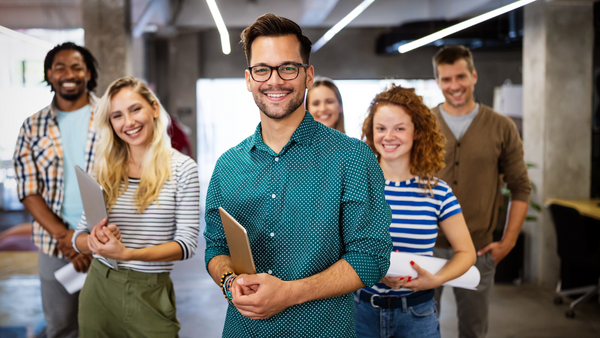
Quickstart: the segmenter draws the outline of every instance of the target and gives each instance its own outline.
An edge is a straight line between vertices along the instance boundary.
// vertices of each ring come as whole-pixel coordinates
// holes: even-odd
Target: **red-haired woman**
[[[386,199],[392,210],[392,222],[390,230],[395,251],[431,256],[439,227],[448,238],[455,252],[454,256],[435,276],[411,262],[418,275],[414,280],[410,276],[395,277],[386,276],[372,288],[366,287],[358,291],[356,309],[357,335],[363,337],[393,336],[398,337],[440,337],[440,331],[436,307],[433,299],[434,289],[466,272],[475,262],[475,251],[459,204],[448,185],[435,177],[444,164],[444,139],[433,115],[413,89],[393,86],[375,97],[370,106],[368,115],[363,125],[363,138],[377,156],[386,180],[385,193]]]

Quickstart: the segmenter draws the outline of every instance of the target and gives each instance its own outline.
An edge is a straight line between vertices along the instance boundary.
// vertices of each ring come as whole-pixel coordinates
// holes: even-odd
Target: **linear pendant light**
[[[521,0],[491,11],[473,18],[454,25],[422,38],[403,45],[398,48],[399,53],[405,53],[433,42],[449,35],[457,32],[477,24],[513,10],[526,5],[535,1],[536,0]]]
[[[359,5],[345,17],[341,20],[322,36],[312,47],[312,52],[316,52],[340,31],[352,21],[376,0],[365,0]]]
[[[230,54],[231,50],[229,34],[216,3],[215,0],[206,0],[210,10],[219,32],[221,40],[222,48],[223,53],[226,55]]]

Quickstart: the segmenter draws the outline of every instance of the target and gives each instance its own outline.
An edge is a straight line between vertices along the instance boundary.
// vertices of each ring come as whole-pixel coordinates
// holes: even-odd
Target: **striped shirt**
[[[134,194],[140,183],[140,179],[129,178],[128,186],[124,193],[119,197],[108,215],[109,223],[116,224],[120,230],[123,244],[129,249],[140,249],[174,241],[182,247],[183,260],[191,258],[194,254],[197,246],[199,230],[199,184],[197,164],[189,157],[174,150],[171,160],[172,177],[163,186],[158,199],[158,203],[154,202],[141,214],[137,213],[137,208],[134,204]],[[148,273],[170,272],[174,266],[172,262],[117,261],[118,267]],[[80,234],[89,232],[85,212],[73,236],[73,244]],[[105,258],[94,254],[94,256],[107,266],[111,266]]]
[[[390,234],[392,239],[394,251],[405,252],[419,255],[432,256],[438,232],[438,223],[452,216],[462,212],[458,202],[447,183],[441,180],[433,189],[433,196],[427,192],[424,186],[425,182],[419,183],[419,177],[401,182],[393,182],[386,180],[385,192],[386,200],[392,211],[392,221],[390,227]],[[379,281],[375,286],[363,288],[371,293],[394,296],[412,293],[411,289],[405,289],[393,290]]]
[[[61,218],[61,210],[64,199],[65,186],[64,173],[64,158],[61,134],[58,125],[55,103],[54,99],[51,104],[25,120],[20,130],[13,158],[18,197],[21,201],[29,195],[41,195],[52,212],[65,224],[65,228],[69,228],[66,221]],[[57,241],[34,219],[32,241],[43,253],[61,258],[64,256],[56,247]],[[92,110],[88,126],[87,139],[85,147],[85,170],[89,172],[93,163],[97,137],[93,126],[94,106],[97,99],[93,94],[89,92],[89,100]]]

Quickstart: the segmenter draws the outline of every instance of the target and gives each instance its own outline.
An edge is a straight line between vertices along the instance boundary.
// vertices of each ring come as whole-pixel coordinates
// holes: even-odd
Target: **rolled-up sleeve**
[[[197,165],[191,158],[187,158],[184,162],[181,163],[177,169],[177,180],[176,205],[175,217],[176,221],[176,229],[174,239],[182,248],[182,260],[188,259],[194,256],[197,247],[199,231],[199,199],[200,191]]]
[[[28,118],[23,124],[20,130],[13,158],[15,171],[15,177],[17,184],[17,190],[19,201],[30,195],[39,194],[38,183],[38,171],[32,150],[29,120]]]
[[[206,241],[205,258],[205,265],[208,272],[208,265],[211,259],[219,255],[230,255],[218,208],[222,205],[222,199],[219,174],[220,170],[219,160],[217,161],[209,185],[206,199],[205,218],[206,226],[203,234]]]
[[[364,142],[357,141],[346,164],[343,184],[341,212],[342,222],[342,230],[345,252],[342,257],[352,266],[362,281],[367,286],[371,286],[384,277],[388,270],[390,262],[390,255],[393,247],[389,231],[389,226],[391,222],[391,210],[385,199],[384,191],[385,181],[381,170],[371,149]]]

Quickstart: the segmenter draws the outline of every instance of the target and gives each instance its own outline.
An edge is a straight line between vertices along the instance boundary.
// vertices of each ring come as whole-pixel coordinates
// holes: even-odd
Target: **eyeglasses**
[[[299,73],[301,67],[309,67],[309,65],[300,63],[288,62],[275,67],[264,65],[253,66],[247,68],[250,72],[252,79],[257,82],[265,82],[269,80],[272,74],[273,70],[276,70],[280,78],[287,81],[296,79],[298,77]]]

